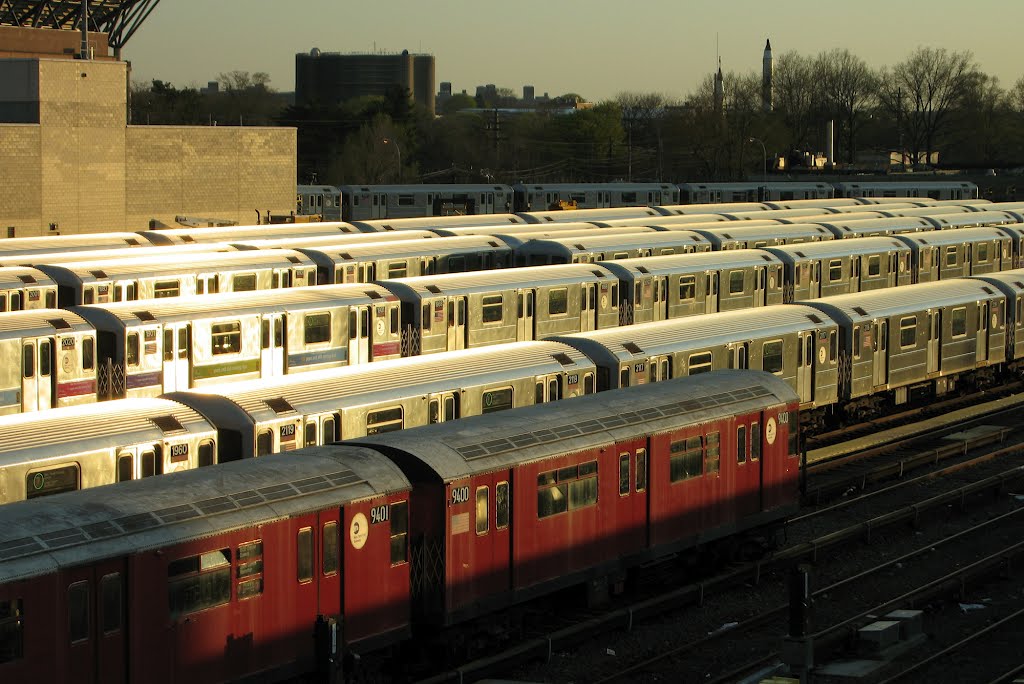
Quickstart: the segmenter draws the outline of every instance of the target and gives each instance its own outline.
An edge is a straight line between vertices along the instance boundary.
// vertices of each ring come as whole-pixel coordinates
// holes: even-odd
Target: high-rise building
[[[435,107],[435,62],[433,54],[411,54],[406,50],[399,54],[355,54],[325,53],[314,47],[309,53],[296,54],[296,104],[337,104],[356,97],[371,95],[385,95],[396,88],[409,91],[411,99],[433,113]]]

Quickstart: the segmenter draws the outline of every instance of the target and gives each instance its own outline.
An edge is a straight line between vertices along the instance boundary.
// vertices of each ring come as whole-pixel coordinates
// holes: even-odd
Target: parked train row
[[[582,236],[521,242],[523,261],[550,265],[409,277],[410,262],[421,264],[438,258],[446,248],[428,249],[449,240],[467,241],[496,251],[459,255],[463,263],[480,267],[514,260],[506,244],[496,237],[460,237],[375,243],[382,251],[364,253],[367,261],[354,261],[343,269],[370,279],[392,276],[375,282],[240,292],[88,304],[0,313],[0,413],[30,411],[124,397],[155,397],[161,393],[247,379],[298,373],[381,360],[513,342],[708,313],[763,306],[1013,269],[1023,266],[1024,230],[1014,225],[910,233],[839,241],[823,224],[765,224],[749,221],[726,228],[633,233],[634,228],[590,229]],[[922,229],[933,225],[921,216],[853,221],[838,224],[854,235]],[[139,280],[135,291],[182,292],[181,280]],[[976,212],[937,217],[936,221],[964,217],[1010,220],[1008,212]],[[61,297],[43,292],[35,298],[50,305]],[[31,277],[24,287],[44,287],[39,277]],[[352,245],[345,254],[352,258],[361,245]]]
[[[662,183],[580,183],[499,185],[495,184],[346,185],[298,185],[297,190],[297,210],[299,214],[318,215],[329,221],[356,221],[366,219],[488,214],[539,211],[569,207],[580,209],[734,202],[759,202],[860,197],[872,198],[919,197],[940,200],[971,200],[979,197],[978,185],[965,181],[868,182],[853,181],[834,184],[823,182]]]
[[[252,457],[436,423],[729,368],[763,370],[778,376],[796,393],[804,421],[815,428],[876,415],[888,407],[954,392],[965,386],[988,387],[1019,371],[1024,355],[1024,268],[1010,271],[762,307],[572,334],[557,334],[544,341],[515,343],[168,393],[157,399],[117,401],[0,417],[0,492],[6,502]]]
[[[493,612],[582,583],[596,596],[612,591],[635,567],[682,556],[699,547],[727,555],[762,541],[798,504],[797,402],[790,387],[768,373],[722,372],[431,426],[119,485],[115,496],[105,487],[0,507],[0,680],[118,684],[131,681],[201,684],[245,679],[268,681],[314,672],[333,677],[348,655],[382,648],[413,635],[439,659],[457,641],[502,629]]]

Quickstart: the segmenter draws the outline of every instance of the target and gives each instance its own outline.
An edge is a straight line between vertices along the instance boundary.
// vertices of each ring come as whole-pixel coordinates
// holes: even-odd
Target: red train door
[[[68,646],[67,674],[73,674],[76,682],[88,683],[117,684],[126,681],[127,664],[125,610],[124,603],[126,574],[124,561],[112,560],[92,567],[72,569],[65,574],[64,605],[67,618],[63,625]]]

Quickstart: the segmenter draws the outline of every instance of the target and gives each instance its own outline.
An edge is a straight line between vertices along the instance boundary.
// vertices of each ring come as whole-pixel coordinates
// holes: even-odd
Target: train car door
[[[801,403],[813,402],[814,398],[814,385],[815,335],[814,331],[798,333],[798,349],[797,388]]]
[[[976,361],[980,363],[988,360],[989,341],[989,302],[985,301],[978,304],[978,326],[976,346]]]
[[[460,417],[460,394],[457,392],[446,392],[429,395],[428,402],[427,423],[432,424],[454,420]]]
[[[754,306],[763,306],[767,304],[766,291],[767,269],[764,267],[754,269],[753,296]]]
[[[939,357],[941,346],[941,310],[934,310],[929,312],[929,336],[927,344],[927,373],[932,374],[939,371]]]
[[[270,377],[285,375],[285,342],[286,336],[284,314],[278,313],[263,314],[261,321],[261,377]]]
[[[53,406],[54,388],[55,383],[54,376],[55,342],[51,337],[26,339],[23,344],[22,367],[23,378],[22,383],[22,410],[28,412],[48,409]]]
[[[534,292],[530,290],[520,290],[517,294],[518,307],[517,336],[517,340],[522,341],[530,341],[534,339]]]
[[[137,283],[133,281],[123,281],[113,283],[111,287],[113,291],[113,302],[128,301],[136,301],[138,298],[138,290]]]
[[[705,304],[704,313],[715,313],[719,311],[718,300],[718,292],[719,276],[718,272],[713,272],[708,274],[707,279],[707,285],[705,293]]]
[[[816,260],[809,263],[808,278],[809,298],[814,299],[821,297],[821,260]]]
[[[887,351],[888,343],[888,320],[883,320],[874,322],[873,372],[874,370],[874,386],[879,387],[883,386],[887,383],[888,373],[888,355]]]
[[[654,282],[654,302],[653,321],[662,321],[668,318],[668,277],[657,277]]]
[[[734,369],[749,369],[749,342],[742,343],[733,343],[729,345],[730,363],[729,368]]]
[[[163,331],[163,390],[166,392],[189,389],[191,385],[191,375],[190,371],[191,357],[191,324],[187,323],[166,324]]]
[[[387,193],[372,193],[372,208],[370,218],[387,218],[388,214],[387,209]]]
[[[366,283],[373,282],[376,278],[376,265],[373,261],[365,263],[359,263],[359,282]]]
[[[318,614],[336,617],[343,615],[342,580],[342,569],[340,551],[340,512],[337,508],[320,511],[317,515],[317,526],[319,534],[318,554],[318,562],[314,571],[318,578]]]
[[[349,365],[370,362],[370,309],[369,305],[351,307],[349,314],[349,340],[348,361]]]
[[[861,281],[860,283],[861,271],[860,269],[861,261],[858,256],[852,256],[850,259],[850,287],[849,292],[861,292]]]
[[[57,630],[64,624],[67,631],[62,642],[68,644],[67,668],[77,683],[118,684],[127,681],[126,632],[124,600],[125,590],[126,565],[122,559],[115,559],[84,567],[75,568],[64,574],[65,594],[63,598],[67,619],[58,623]]]
[[[466,349],[467,345],[466,333],[467,327],[467,302],[465,296],[457,296],[448,298],[448,338],[447,351]]]
[[[580,321],[580,331],[584,332],[597,329],[596,318],[596,295],[595,290],[597,286],[593,283],[588,283],[581,286]]]

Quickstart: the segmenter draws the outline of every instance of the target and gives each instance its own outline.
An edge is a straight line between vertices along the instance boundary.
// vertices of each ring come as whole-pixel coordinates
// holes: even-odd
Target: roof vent
[[[276,397],[269,399],[265,399],[264,402],[267,406],[277,414],[282,414],[292,412],[296,412],[294,408],[287,400],[282,397]]]

